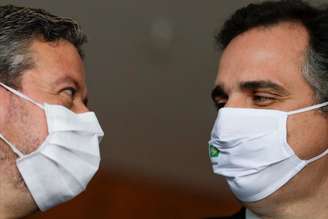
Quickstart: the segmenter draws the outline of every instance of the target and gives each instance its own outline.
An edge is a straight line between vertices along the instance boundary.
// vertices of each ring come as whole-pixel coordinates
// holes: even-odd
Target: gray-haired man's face
[[[41,103],[59,104],[64,106],[75,112],[83,112],[88,111],[87,104],[87,90],[85,82],[85,71],[83,63],[79,54],[75,47],[70,43],[66,41],[60,41],[51,43],[35,40],[31,46],[31,51],[35,64],[33,68],[24,72],[21,81],[21,92],[37,101]],[[0,98],[2,102],[0,113],[0,130],[2,134],[19,148],[19,150],[27,154],[35,150],[44,140],[48,134],[44,111],[29,102],[17,97],[1,87],[0,90]],[[2,205],[0,207],[6,207],[9,213],[8,217],[21,217],[37,208],[33,200],[19,174],[15,164],[16,156],[5,143],[1,141],[0,144],[0,191],[1,197],[6,197],[8,203],[12,199],[18,209]],[[0,212],[5,212],[6,209],[0,209]]]

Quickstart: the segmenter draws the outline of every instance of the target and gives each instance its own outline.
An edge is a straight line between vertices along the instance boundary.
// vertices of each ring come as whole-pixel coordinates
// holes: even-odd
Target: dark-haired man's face
[[[234,38],[223,53],[220,61],[214,94],[214,100],[218,107],[233,107],[267,109],[275,109],[285,111],[291,111],[315,104],[314,92],[304,78],[302,72],[302,68],[304,64],[305,54],[308,43],[308,35],[306,30],[300,25],[285,22],[271,27],[263,28],[254,28]],[[287,139],[289,144],[301,159],[310,159],[321,153],[326,149],[328,142],[328,118],[319,110],[316,110],[294,115],[288,117],[287,129],[288,133]],[[320,181],[321,173],[326,171],[328,158],[324,158],[311,164],[302,171],[286,185],[267,198],[254,205],[275,200],[284,201],[288,201],[295,200],[295,205],[297,205],[295,196],[303,196],[318,189],[308,185],[320,185],[313,181]]]
[[[21,80],[21,92],[39,102],[62,105],[77,113],[88,111],[87,105],[87,91],[85,81],[85,72],[83,63],[79,54],[75,47],[70,43],[66,41],[60,41],[51,43],[35,40],[31,46],[31,53],[35,66],[31,69],[23,72]],[[0,86],[0,98],[2,102],[0,113],[0,121],[1,133],[9,140],[17,146],[20,151],[27,154],[35,150],[44,140],[48,134],[44,111],[35,105],[15,95]],[[17,209],[9,208],[9,206],[3,206],[9,209],[13,217],[23,216],[29,211],[33,211],[36,207],[19,174],[15,164],[17,157],[11,150],[8,145],[1,141],[0,150],[1,159],[0,160],[0,193],[2,197],[15,201]],[[5,209],[0,209],[1,213]]]

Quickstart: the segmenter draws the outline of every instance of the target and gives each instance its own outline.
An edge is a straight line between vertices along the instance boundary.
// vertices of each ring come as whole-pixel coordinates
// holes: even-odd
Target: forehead
[[[305,53],[308,43],[308,34],[305,28],[299,24],[286,22],[268,27],[261,27],[252,29],[234,38],[223,52],[219,65],[218,72],[218,76],[216,82],[217,85],[222,84],[228,86],[234,81],[242,82],[240,81],[270,80],[280,84],[285,84],[293,78],[302,78],[301,71],[304,61]]]
[[[68,41],[62,40],[54,42],[44,42],[39,40],[35,40],[31,45],[30,49],[32,56],[34,64],[34,69],[38,71],[40,79],[52,81],[57,80],[61,78],[69,78],[73,80],[77,83],[82,87],[85,87],[85,71],[83,62],[76,48],[70,43]]]

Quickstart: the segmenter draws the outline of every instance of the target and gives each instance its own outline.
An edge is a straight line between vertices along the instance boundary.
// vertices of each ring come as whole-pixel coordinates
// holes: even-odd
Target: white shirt
[[[256,215],[251,211],[248,209],[246,209],[246,219],[262,219]]]

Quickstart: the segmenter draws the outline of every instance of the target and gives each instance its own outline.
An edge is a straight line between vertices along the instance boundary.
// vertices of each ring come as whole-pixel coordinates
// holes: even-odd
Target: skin
[[[43,41],[42,39],[35,39],[31,45],[30,50],[35,64],[33,68],[22,73],[20,91],[40,103],[60,104],[77,113],[87,112],[87,90],[85,80],[85,71],[82,59],[74,46],[67,41],[63,40],[51,43]],[[13,94],[0,86],[0,97],[1,101],[0,114],[0,133],[4,135],[9,141],[16,145],[19,150],[25,154],[31,153],[42,143],[48,134],[44,111],[35,105]],[[37,210],[37,207],[31,195],[27,189],[17,169],[15,162],[17,157],[11,150],[8,145],[1,140],[0,145],[0,218],[16,218],[25,216]]]
[[[216,87],[212,96],[215,103],[220,107],[256,108],[261,109],[275,109],[285,111],[300,109],[317,103],[314,96],[314,92],[303,76],[302,69],[309,40],[308,34],[305,28],[300,24],[288,22],[284,22],[273,26],[254,28],[234,38],[224,51],[220,60],[217,79],[215,83]],[[328,218],[328,158],[325,156],[307,166],[285,185],[277,191],[260,201],[242,204],[264,219],[301,219],[316,218],[321,219]],[[310,159],[326,150],[328,145],[328,115],[318,110],[314,110],[288,117],[287,128],[288,135],[287,140],[290,146],[301,159]],[[272,83],[279,86],[272,86]]]

